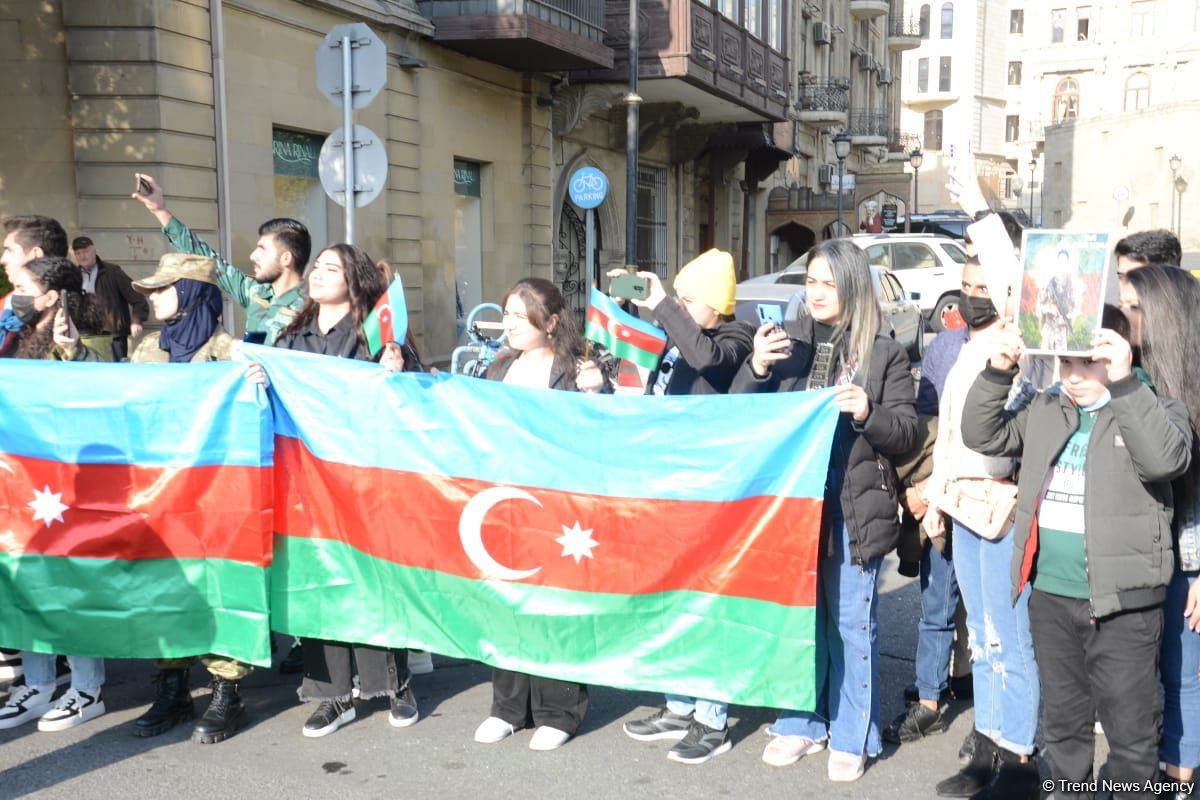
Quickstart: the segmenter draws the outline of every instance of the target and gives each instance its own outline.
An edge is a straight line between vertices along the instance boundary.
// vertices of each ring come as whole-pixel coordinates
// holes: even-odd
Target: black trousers
[[[359,676],[360,699],[365,699],[397,693],[407,687],[411,676],[407,668],[407,650],[395,650],[314,639],[302,638],[304,662],[304,677],[299,693],[301,701],[337,699],[351,700],[354,674]]]
[[[118,336],[113,336],[112,343],[112,347],[113,361],[118,363],[124,361],[128,358],[128,336]]]
[[[1109,745],[1108,778],[1116,782],[1144,782],[1156,780],[1158,772],[1158,745],[1161,723],[1158,667],[1163,625],[1162,607],[1128,611],[1093,621],[1088,602],[1033,590],[1029,605],[1029,618],[1041,686],[1044,753],[1054,781],[1087,782],[1092,781],[1095,737],[1093,726],[1097,712]],[[1064,800],[1085,795],[1065,792],[1056,784],[1055,797]],[[1115,791],[1114,799],[1150,796],[1140,793]]]
[[[574,736],[586,712],[588,701],[587,686],[500,669],[495,669],[493,675],[493,702],[491,715],[500,718],[517,728],[527,727],[531,722],[535,726],[550,726]]]

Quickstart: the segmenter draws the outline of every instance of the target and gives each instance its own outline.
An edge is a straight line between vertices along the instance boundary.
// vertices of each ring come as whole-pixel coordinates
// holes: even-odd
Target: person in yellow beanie
[[[712,248],[684,265],[674,280],[675,298],[669,298],[658,274],[642,271],[637,274],[649,284],[645,300],[631,299],[637,307],[649,310],[657,323],[668,334],[668,347],[657,370],[651,374],[647,384],[647,394],[685,395],[726,393],[737,371],[753,349],[753,328],[748,324],[734,320],[736,274],[733,257],[727,252]],[[625,274],[622,270],[614,270],[609,277]]]

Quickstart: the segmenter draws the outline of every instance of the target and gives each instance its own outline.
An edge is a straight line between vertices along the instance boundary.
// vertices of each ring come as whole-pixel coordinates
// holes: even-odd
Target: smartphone
[[[777,351],[786,355],[791,355],[794,349],[795,340],[790,334],[785,347]],[[780,322],[776,322],[768,335],[779,333],[789,334],[788,333]]]
[[[150,195],[152,190],[148,181],[140,175],[136,177],[135,192],[144,196]]]
[[[267,335],[266,331],[247,331],[243,337],[243,342],[261,345],[265,344]]]
[[[610,295],[626,299],[645,299],[649,292],[647,279],[631,274],[620,275],[612,279],[609,291]]]

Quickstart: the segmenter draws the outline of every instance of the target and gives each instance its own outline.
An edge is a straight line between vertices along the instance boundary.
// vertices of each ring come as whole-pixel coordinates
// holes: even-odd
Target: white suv
[[[958,308],[962,267],[969,256],[957,241],[944,236],[927,234],[859,234],[851,237],[852,242],[864,250],[870,263],[895,273],[906,291],[919,298],[918,302],[933,331],[940,332],[944,328],[943,317]],[[806,253],[791,263],[781,272],[771,274],[776,278],[791,272],[805,272],[808,257]]]

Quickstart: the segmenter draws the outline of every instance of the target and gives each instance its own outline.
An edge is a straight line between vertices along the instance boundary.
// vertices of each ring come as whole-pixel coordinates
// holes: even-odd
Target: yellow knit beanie
[[[735,308],[736,277],[733,258],[730,253],[715,249],[710,249],[685,265],[678,273],[673,283],[676,294],[702,302],[723,316],[731,315]]]

